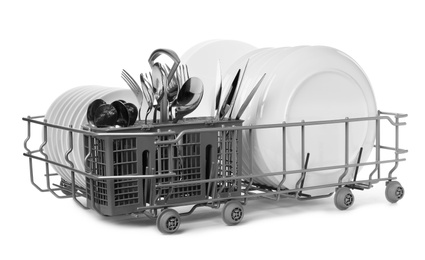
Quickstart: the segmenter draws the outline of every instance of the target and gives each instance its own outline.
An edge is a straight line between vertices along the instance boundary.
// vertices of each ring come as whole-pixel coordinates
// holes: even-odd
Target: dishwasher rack
[[[196,208],[204,206],[219,209],[223,204],[222,215],[223,221],[230,226],[240,223],[244,215],[244,207],[250,199],[266,198],[276,200],[283,198],[293,198],[301,201],[329,197],[334,195],[334,204],[341,211],[353,206],[354,196],[351,190],[365,190],[380,182],[386,182],[385,197],[393,204],[404,197],[404,189],[393,175],[399,164],[407,159],[399,157],[408,151],[399,147],[399,127],[407,124],[399,119],[406,118],[407,114],[390,113],[378,111],[378,115],[373,117],[351,118],[317,121],[248,126],[242,126],[242,120],[208,120],[200,124],[173,124],[162,126],[146,125],[137,129],[114,131],[100,131],[86,127],[81,129],[51,124],[42,116],[21,118],[27,122],[27,137],[23,143],[26,151],[23,155],[28,158],[31,183],[40,191],[52,193],[56,198],[71,198],[85,209],[92,209],[105,216],[131,215],[138,218],[143,215],[155,220],[159,231],[166,233],[174,233],[180,228],[181,217],[193,213]],[[261,129],[281,129],[283,155],[282,162],[282,171],[258,174],[254,173],[251,164],[248,175],[242,175],[242,133],[246,134],[250,143],[253,132]],[[307,167],[311,154],[306,151],[305,129],[315,125],[342,124],[344,129],[344,164],[312,168]],[[376,138],[374,148],[375,160],[361,162],[363,147],[358,151],[356,163],[350,163],[349,156],[350,125],[356,122],[374,122],[376,129]],[[69,136],[68,151],[63,155],[68,165],[50,159],[44,151],[50,129],[67,132]],[[286,170],[286,136],[288,128],[296,128],[300,130],[301,168],[296,170]],[[343,170],[337,182],[320,185],[308,186],[304,185],[306,177],[317,172],[337,169]],[[78,134],[84,135],[85,169],[77,169],[68,156],[74,151],[73,137]],[[394,147],[381,145],[381,121],[388,122],[394,129]],[[42,127],[43,141],[38,149],[32,150],[28,147],[33,124]],[[44,162],[45,183],[43,187],[36,182],[33,160]],[[256,178],[282,175],[282,180],[276,188],[256,182]],[[70,171],[70,180],[66,180],[51,171],[51,164]],[[284,187],[286,175],[299,174],[299,178],[294,188]],[[322,189],[335,187],[335,192],[319,195],[309,195],[309,191]],[[359,167],[374,167],[367,177],[359,180]],[[85,188],[75,184],[75,173],[85,177],[86,183]],[[394,157],[387,159],[381,158],[382,150],[394,151]],[[382,164],[394,164],[385,177],[381,172]],[[180,206],[192,206],[188,212],[178,212]],[[345,180],[350,169],[355,171],[352,179]],[[248,151],[251,161],[254,155]]]

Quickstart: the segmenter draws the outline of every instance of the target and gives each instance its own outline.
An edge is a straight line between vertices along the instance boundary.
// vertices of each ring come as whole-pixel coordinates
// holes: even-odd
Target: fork
[[[135,95],[140,105],[139,112],[139,121],[140,119],[141,113],[140,113],[143,102],[143,93],[141,88],[138,84],[131,76],[128,72],[123,69],[121,76],[133,92]]]
[[[147,118],[152,109],[153,106],[156,106],[156,104],[152,88],[152,86],[148,79],[148,75],[147,74],[143,75],[143,73],[140,73],[140,79],[142,87],[143,94],[147,102],[148,106],[148,108],[146,112],[145,120],[145,124],[147,124]]]

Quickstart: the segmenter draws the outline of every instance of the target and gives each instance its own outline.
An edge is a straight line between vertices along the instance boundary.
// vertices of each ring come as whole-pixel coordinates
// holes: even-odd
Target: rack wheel
[[[71,184],[66,181],[62,178],[61,177],[60,186],[63,187],[70,188]],[[71,196],[72,194],[73,193],[69,191],[64,189],[61,189],[62,193],[67,196]]]
[[[244,214],[244,210],[242,204],[238,201],[228,201],[225,205],[222,211],[222,218],[224,222],[228,225],[235,225],[241,222],[243,218]]]
[[[179,215],[178,212],[172,209],[164,209],[160,214],[157,219],[156,224],[159,231],[165,234],[170,234],[176,232],[179,228],[181,220]]]
[[[389,181],[391,182],[387,182],[385,193],[386,198],[389,202],[394,203],[398,202],[399,200],[403,198],[405,191],[404,193],[404,189],[398,181]]]
[[[335,194],[334,197],[334,203],[336,207],[340,210],[345,210],[352,206],[354,202],[354,196],[349,188],[345,187],[343,187],[337,189]]]

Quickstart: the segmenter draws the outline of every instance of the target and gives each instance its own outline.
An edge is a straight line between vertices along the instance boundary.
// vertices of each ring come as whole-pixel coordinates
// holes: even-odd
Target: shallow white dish
[[[49,123],[55,124],[68,127],[70,125],[81,130],[81,126],[87,124],[86,114],[87,108],[92,101],[99,98],[103,99],[108,103],[121,99],[137,105],[137,100],[133,93],[128,89],[114,88],[99,86],[84,86],[77,87],[67,91],[58,97],[52,104],[45,115]],[[50,145],[46,151],[52,160],[68,165],[65,159],[64,155],[68,149],[69,145],[69,136],[67,131],[53,130],[48,132]],[[74,164],[74,168],[84,171],[84,158],[83,135],[74,133],[73,138],[74,151],[70,153],[70,159]],[[71,181],[70,172],[60,167],[52,165],[60,176],[67,181]],[[75,174],[77,186],[85,186],[85,181],[83,175]],[[142,113],[147,109],[145,103],[142,107]]]
[[[58,97],[53,103],[48,110],[46,114],[46,119],[48,123],[59,125],[64,125],[60,123],[63,118],[62,115],[66,112],[65,107],[77,96],[82,93],[86,92],[87,90],[92,88],[92,86],[83,86],[71,89],[67,91]],[[48,134],[48,142],[46,146],[47,148],[46,152],[50,159],[57,162],[62,162],[62,158],[64,153],[60,154],[59,145],[63,145],[59,138],[59,136],[63,130],[59,130],[54,128],[50,128]],[[62,167],[52,165],[56,172],[60,174],[64,179],[68,181],[70,180]]]
[[[76,97],[74,101],[70,106],[70,108],[66,114],[64,118],[60,123],[65,126],[70,126],[71,124],[73,128],[81,128],[76,124],[79,117],[86,116],[77,112],[80,111],[87,111],[87,108],[90,103],[99,96],[109,92],[109,88],[98,87],[98,88],[91,89],[86,91],[82,94]],[[58,138],[58,144],[59,142],[58,150],[62,153],[67,151],[69,146],[69,133],[66,131],[60,131]],[[79,156],[76,156],[77,151],[82,147],[74,142],[73,145],[74,149],[70,156],[71,161],[74,163],[74,167],[81,170],[85,169],[78,166],[76,161],[79,161]],[[80,185],[84,185],[84,177],[76,173],[76,182]],[[66,164],[66,162],[63,155],[60,159],[62,163]],[[66,174],[70,178],[71,174],[69,170],[65,170]],[[79,134],[73,133],[73,139],[78,138]]]
[[[223,76],[223,80],[221,96],[220,100],[222,104],[224,98],[227,94],[239,68],[242,74],[249,59],[249,63],[244,76],[235,104],[235,109],[239,107],[242,101],[240,101],[242,96],[243,96],[253,88],[252,82],[255,80],[253,76],[260,65],[259,61],[271,52],[275,50],[271,48],[263,48],[254,50],[244,55],[237,60],[226,72]],[[249,159],[250,151],[249,143],[243,139],[242,159],[242,171],[248,174],[250,167],[250,163]],[[245,120],[250,117],[250,110],[253,105],[259,97],[255,95],[249,106],[247,108],[242,118]],[[267,183],[267,179],[260,178],[255,181],[261,184],[271,185]],[[248,120],[244,122],[244,125],[248,125],[252,123],[252,121]],[[253,173],[259,172],[255,169],[255,165],[253,165]]]
[[[347,55],[333,48],[318,46],[313,46],[296,51],[277,66],[274,72],[275,77],[262,92],[263,99],[258,104],[256,116],[258,124],[266,124],[286,122],[297,122],[303,120],[309,121],[353,117],[376,116],[377,112],[375,98],[368,80],[361,68]],[[306,128],[306,152],[310,153],[309,168],[341,164],[344,162],[344,150],[343,125],[330,125],[310,128]],[[264,163],[259,166],[262,172],[273,172],[282,170],[282,140],[281,129],[272,129],[256,133],[253,151],[256,158],[260,158]],[[354,161],[357,157],[359,149],[363,147],[363,161],[367,159],[372,149],[375,136],[375,130],[373,122],[352,124],[350,131],[350,162]],[[300,129],[287,129],[287,170],[301,169]],[[308,174],[304,186],[325,184],[337,181],[342,171],[338,170]],[[299,178],[299,174],[288,175],[284,185],[290,188],[294,187]],[[280,179],[277,175],[273,180],[276,186]],[[329,192],[328,188],[315,193],[322,193]],[[350,179],[353,171],[352,169],[346,179]]]

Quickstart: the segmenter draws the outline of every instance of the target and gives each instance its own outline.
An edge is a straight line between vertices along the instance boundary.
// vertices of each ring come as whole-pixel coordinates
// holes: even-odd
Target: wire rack
[[[206,120],[188,124],[168,124],[138,128],[124,129],[117,131],[92,129],[88,128],[78,129],[51,124],[43,120],[43,116],[22,118],[27,122],[28,134],[24,142],[25,156],[29,161],[31,182],[39,191],[50,192],[59,198],[73,198],[81,207],[94,209],[102,215],[113,216],[129,214],[137,216],[144,214],[150,218],[160,219],[161,215],[158,210],[187,205],[192,205],[191,211],[177,214],[181,216],[191,214],[197,207],[204,206],[215,208],[230,201],[238,201],[245,205],[248,199],[266,198],[271,199],[292,198],[300,200],[307,200],[330,197],[333,193],[312,196],[309,191],[327,188],[358,190],[371,189],[377,182],[391,182],[397,178],[392,175],[400,163],[406,160],[400,156],[408,151],[399,147],[399,128],[407,123],[399,121],[407,114],[390,113],[379,111],[376,117],[350,118],[330,120],[249,126],[242,126],[243,120],[226,120],[218,121]],[[248,175],[242,175],[242,134],[248,136],[247,141],[252,140],[253,133],[262,129],[281,129],[283,155],[281,171],[265,173],[254,173],[251,165]],[[305,130],[311,126],[343,124],[344,132],[344,164],[310,168],[308,164],[310,156],[305,150],[306,145]],[[373,122],[376,127],[376,138],[374,148],[374,160],[361,162],[362,148],[358,151],[356,163],[349,162],[350,125],[357,122]],[[68,150],[64,155],[67,165],[51,160],[43,150],[48,141],[47,131],[52,128],[68,132],[69,138]],[[300,130],[300,144],[301,152],[300,161],[301,169],[286,170],[286,133],[291,127]],[[342,169],[338,182],[311,186],[304,185],[307,176],[323,171]],[[73,135],[84,135],[85,169],[77,169],[68,157],[74,150]],[[381,121],[388,122],[394,129],[394,146],[381,145]],[[31,127],[36,125],[43,128],[43,141],[38,149],[32,150],[27,146],[31,136]],[[34,181],[33,159],[45,163],[45,185],[44,189]],[[71,171],[71,181],[66,183],[63,179],[56,183],[52,179],[58,174],[50,172],[50,165],[55,165]],[[271,176],[282,176],[282,180],[276,188],[257,183],[256,179]],[[285,177],[295,173],[300,176],[294,188],[284,187]],[[75,184],[75,173],[86,177],[86,187],[80,187]],[[392,158],[381,158],[382,150],[388,150],[394,152]],[[394,164],[385,176],[380,167],[385,164]],[[373,169],[367,174],[359,174],[359,169],[370,165]],[[350,170],[354,171],[354,177],[347,181],[345,178]],[[254,160],[252,152],[248,152],[250,161]],[[366,176],[360,180],[360,175]]]

